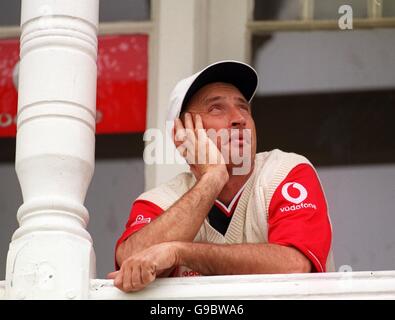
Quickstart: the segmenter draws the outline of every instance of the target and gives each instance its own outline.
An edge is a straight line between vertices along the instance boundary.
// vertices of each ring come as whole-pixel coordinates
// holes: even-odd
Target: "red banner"
[[[124,35],[120,36],[105,36],[99,37],[98,67],[97,124],[97,133],[120,133],[141,132],[145,131],[146,121],[147,89],[148,50],[148,36],[144,35]]]
[[[144,132],[146,124],[147,87],[148,53],[148,35],[121,35],[117,36],[99,36],[98,63],[97,102],[97,114],[96,133],[101,134]],[[0,40],[0,137],[11,137],[16,135],[17,92],[13,83],[13,75],[14,67],[19,59],[19,40]]]
[[[1,40],[0,43],[0,137],[9,136],[15,136],[16,130],[17,97],[17,92],[13,83],[13,72],[15,64],[19,61],[19,40]]]

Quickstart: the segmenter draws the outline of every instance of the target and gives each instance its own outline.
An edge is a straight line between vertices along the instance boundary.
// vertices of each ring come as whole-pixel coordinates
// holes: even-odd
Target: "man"
[[[116,262],[119,270],[109,274],[118,288],[126,292],[141,290],[157,277],[175,276],[253,274],[318,272],[335,271],[330,256],[332,235],[325,197],[317,175],[311,163],[304,156],[275,150],[256,154],[256,141],[255,124],[251,114],[250,102],[256,91],[258,80],[255,70],[244,63],[233,61],[220,61],[179,82],[173,91],[170,101],[169,118],[174,120],[174,143],[190,165],[191,172],[180,174],[169,182],[142,194],[134,203],[124,232],[116,245]],[[226,139],[212,138],[207,135],[208,130],[229,133]],[[229,157],[229,153],[240,156],[243,163],[234,161],[235,157]],[[247,170],[239,170],[246,163]]]

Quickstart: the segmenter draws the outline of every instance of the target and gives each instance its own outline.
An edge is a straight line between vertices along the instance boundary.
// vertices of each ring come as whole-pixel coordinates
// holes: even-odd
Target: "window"
[[[21,2],[21,0],[2,0],[0,3],[0,26],[19,26],[20,22]]]
[[[342,0],[333,0],[329,1],[321,0],[315,0],[314,3],[314,16],[313,14],[314,19],[331,20],[336,20],[340,17],[338,11],[341,6],[345,4],[351,6],[353,13],[353,18],[368,18],[368,1],[364,0],[350,0],[346,1]]]
[[[387,0],[385,0],[383,4],[382,11],[383,17],[395,17],[395,1]]]
[[[362,28],[391,28],[395,27],[395,2],[391,0],[333,0],[329,1],[325,0],[270,0],[266,1],[254,1],[253,20],[248,23],[248,27],[253,34],[263,33],[269,31],[321,30],[338,30],[339,8],[343,5],[348,5],[352,8],[353,20],[353,29]]]
[[[303,145],[296,143],[298,134],[291,134],[290,139],[278,140],[282,135],[279,131],[281,127],[272,122],[261,128],[263,137],[271,137],[257,142],[260,150],[276,145],[288,149],[304,152],[318,165],[335,165],[363,163],[395,163],[394,141],[385,135],[390,128],[385,119],[393,118],[395,111],[391,106],[393,102],[395,84],[393,74],[395,74],[395,41],[394,30],[387,27],[395,27],[395,19],[391,14],[395,6],[394,1],[384,0],[332,0],[272,0],[270,1],[255,1],[253,11],[253,20],[249,24],[251,35],[251,61],[261,76],[261,80],[255,103],[262,106],[254,109],[260,119],[277,118],[281,112],[289,113],[293,105],[298,111],[291,119],[311,118],[313,122],[322,124],[303,138]],[[331,124],[343,125],[343,137],[348,137],[350,144],[337,140],[331,140],[333,145],[323,148],[322,136],[325,125],[321,121],[332,121],[322,117],[323,113],[333,118],[340,114],[347,114],[359,106],[361,110],[357,117],[344,116],[343,120],[333,120]],[[377,158],[363,152],[356,152],[350,155],[350,151],[359,144],[356,137],[366,128],[360,117],[375,117],[375,112],[381,115],[381,120],[370,124],[372,128],[369,136],[378,143],[371,145]],[[346,3],[353,8],[353,20],[358,22],[352,33],[342,31],[338,26],[337,20],[341,15],[337,10]],[[370,27],[378,29],[374,32],[362,28],[368,20]],[[328,100],[337,111],[330,114]],[[381,28],[385,20],[387,28]],[[290,143],[284,145],[285,140]]]
[[[150,20],[150,0],[100,0],[100,11],[99,21],[102,22],[127,21],[145,21]]]
[[[395,130],[392,121],[395,117],[395,0],[324,0],[274,1],[255,1],[253,20],[248,23],[251,39],[251,62],[260,76],[260,84],[253,102],[253,111],[256,123],[258,140],[257,145],[258,152],[279,148],[305,155],[316,167],[326,192],[334,233],[333,247],[337,268],[343,265],[351,266],[353,271],[374,270],[395,270],[395,263],[389,258],[395,255],[393,230],[387,225],[394,225],[393,205],[395,161]],[[342,4],[349,4],[353,10],[353,30],[340,30],[338,23],[339,15],[338,10]]]

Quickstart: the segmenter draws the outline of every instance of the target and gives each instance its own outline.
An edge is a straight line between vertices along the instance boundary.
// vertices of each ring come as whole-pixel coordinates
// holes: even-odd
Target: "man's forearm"
[[[226,182],[226,177],[224,178],[220,173],[214,172],[205,175],[196,183],[194,187],[183,196],[172,206],[159,217],[131,236],[123,243],[119,247],[116,254],[118,264],[121,265],[124,260],[132,254],[136,253],[158,243],[172,241],[184,241],[188,242],[193,240],[218,195]]]
[[[183,243],[174,243],[177,249],[179,264],[186,266],[204,275],[221,275],[244,274],[263,274],[286,273],[302,273],[311,271],[311,263],[301,252],[294,248],[271,244],[237,244],[233,245],[223,244],[197,243]]]

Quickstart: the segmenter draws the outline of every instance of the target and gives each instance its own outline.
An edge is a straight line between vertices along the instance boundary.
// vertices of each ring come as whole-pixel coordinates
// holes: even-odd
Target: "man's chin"
[[[253,162],[252,162],[250,157],[246,159],[243,159],[242,163],[238,162],[231,162],[226,165],[228,170],[229,174],[234,175],[247,175],[252,171],[253,167]]]

